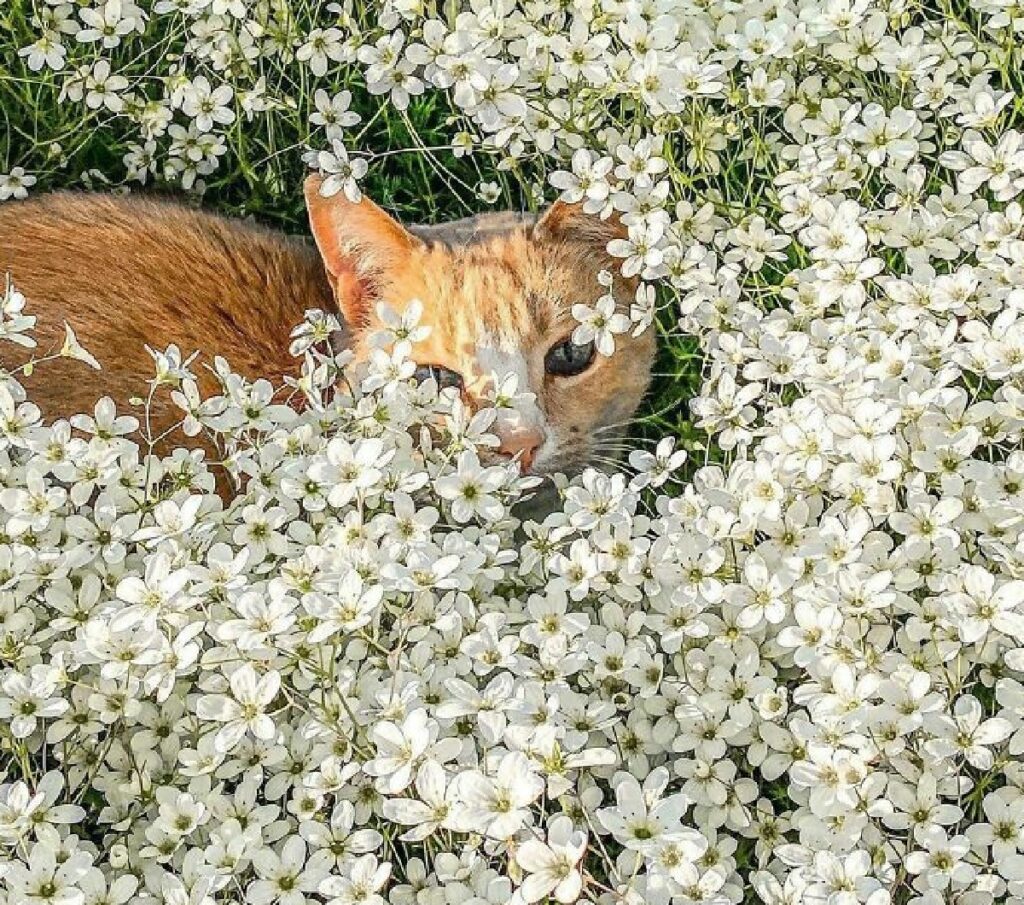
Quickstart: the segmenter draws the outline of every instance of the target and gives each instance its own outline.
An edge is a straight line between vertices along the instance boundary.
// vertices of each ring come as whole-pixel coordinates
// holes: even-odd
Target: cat
[[[339,313],[357,360],[371,351],[367,338],[378,324],[377,301],[383,299],[400,312],[411,299],[421,299],[430,335],[412,351],[422,371],[459,390],[475,406],[487,375],[517,375],[519,388],[536,397],[492,428],[501,443],[495,455],[516,458],[525,473],[574,473],[610,452],[648,387],[654,352],[653,332],[618,335],[613,356],[597,355],[592,345],[573,344],[572,304],[593,302],[604,291],[597,281],[601,269],[618,270],[605,248],[624,231],[618,220],[584,213],[579,206],[556,201],[543,215],[489,214],[437,226],[404,227],[366,197],[354,203],[342,193],[323,197],[320,176],[308,177],[305,195],[314,244],[250,223],[152,198],[59,192],[0,205],[0,268],[27,299],[26,311],[37,316],[38,353],[61,347],[67,320],[83,346],[103,364],[99,373],[66,358],[47,363],[22,380],[34,401],[50,417],[90,410],[99,397],[109,394],[121,409],[144,394],[154,364],[144,345],[160,350],[175,342],[185,355],[197,349],[207,363],[221,353],[242,376],[279,379],[298,370],[289,350],[289,333],[310,307]],[[166,393],[155,396],[150,415],[154,433],[172,427],[182,415]],[[613,289],[621,307],[634,297],[635,282],[616,276]],[[215,377],[202,367],[194,367],[203,393],[216,392]],[[9,371],[23,363],[0,345],[0,364]],[[173,445],[198,444],[176,431]]]

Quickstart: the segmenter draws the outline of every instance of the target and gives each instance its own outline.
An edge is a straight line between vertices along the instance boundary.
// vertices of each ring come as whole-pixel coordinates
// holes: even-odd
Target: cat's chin
[[[512,508],[512,514],[522,522],[532,521],[543,522],[545,518],[553,512],[562,508],[562,501],[557,488],[551,479],[547,478],[543,483],[531,491],[530,496],[514,504]]]
[[[549,465],[536,471],[526,472],[530,475],[543,478],[543,482],[530,492],[530,496],[512,506],[512,514],[524,522],[530,520],[541,522],[550,514],[562,508],[562,498],[559,487],[565,483],[565,479],[571,479],[581,474],[589,467],[604,472],[614,471],[614,467],[609,463],[582,462],[566,462]]]

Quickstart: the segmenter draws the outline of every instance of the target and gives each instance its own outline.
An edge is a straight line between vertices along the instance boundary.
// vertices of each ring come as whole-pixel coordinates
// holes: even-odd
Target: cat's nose
[[[500,436],[499,454],[510,457],[514,457],[518,455],[521,468],[524,472],[529,470],[532,466],[537,453],[545,438],[544,434],[539,428],[529,428],[510,431]]]

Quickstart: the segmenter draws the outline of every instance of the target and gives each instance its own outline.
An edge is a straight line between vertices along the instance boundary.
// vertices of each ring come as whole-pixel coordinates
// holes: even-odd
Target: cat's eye
[[[463,386],[463,379],[458,373],[439,365],[419,365],[414,374],[416,381],[421,382],[432,378],[437,382],[439,391],[453,387],[461,390]]]
[[[576,343],[569,337],[551,348],[545,358],[545,369],[548,374],[559,376],[575,376],[586,370],[594,361],[596,349],[593,341],[582,344]]]

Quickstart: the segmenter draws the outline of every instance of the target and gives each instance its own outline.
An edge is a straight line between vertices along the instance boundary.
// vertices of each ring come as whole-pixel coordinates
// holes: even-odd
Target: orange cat
[[[355,205],[340,194],[324,199],[318,176],[307,179],[306,199],[318,251],[303,241],[253,225],[153,199],[61,193],[0,205],[0,277],[7,271],[37,318],[39,353],[61,347],[65,319],[104,368],[97,373],[74,361],[59,360],[39,368],[24,381],[34,401],[51,417],[90,410],[99,396],[110,395],[125,409],[131,397],[143,396],[154,366],[144,344],[160,350],[175,342],[185,355],[198,350],[207,363],[220,353],[244,376],[277,378],[296,372],[296,360],[288,354],[289,332],[309,307],[333,310],[343,316],[356,357],[368,354],[364,338],[375,325],[377,300],[385,300],[399,311],[412,299],[421,299],[430,336],[413,350],[416,360],[446,383],[458,385],[472,405],[485,377],[513,373],[537,399],[515,417],[497,423],[501,455],[518,456],[523,467],[538,473],[573,472],[600,454],[635,410],[647,386],[653,354],[653,336],[619,336],[615,354],[607,359],[571,342],[573,303],[592,304],[601,291],[597,273],[613,265],[604,248],[622,227],[558,202],[535,223],[516,215],[487,215],[441,226],[404,228],[367,199]],[[156,430],[172,426],[182,415],[163,394],[156,398],[152,415]],[[194,367],[204,393],[215,390],[215,380],[203,367]],[[3,343],[0,354],[7,370],[24,363]],[[619,279],[615,297],[631,300],[634,286]],[[196,444],[176,434],[177,445]]]

